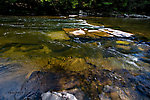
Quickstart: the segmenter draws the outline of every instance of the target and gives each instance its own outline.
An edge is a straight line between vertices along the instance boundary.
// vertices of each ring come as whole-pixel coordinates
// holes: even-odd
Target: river
[[[45,16],[0,16],[0,100],[16,100],[31,99],[40,100],[42,99],[41,95],[49,91],[54,92],[66,92],[74,95],[79,100],[116,100],[146,100],[150,99],[150,29],[150,19],[121,18],[93,17],[70,18],[63,16],[59,17]],[[105,30],[118,30],[132,34],[134,35],[130,37],[119,37],[104,33],[101,36],[98,32],[103,29]],[[88,32],[87,36],[76,35],[78,36],[71,35],[71,30],[73,31],[77,30],[81,31]]]

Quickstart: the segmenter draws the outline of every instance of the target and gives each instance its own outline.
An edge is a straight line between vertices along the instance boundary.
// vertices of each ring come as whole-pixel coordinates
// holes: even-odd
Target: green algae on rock
[[[90,66],[90,65],[87,64],[83,58],[76,58],[72,57],[74,58],[70,57],[58,57],[56,58],[49,58],[49,61],[48,61],[46,66],[41,66],[42,69],[46,71],[47,70],[60,70],[71,71],[75,71],[76,72],[85,70],[91,67]]]
[[[130,43],[131,42],[125,41],[116,41],[117,44],[129,45]]]

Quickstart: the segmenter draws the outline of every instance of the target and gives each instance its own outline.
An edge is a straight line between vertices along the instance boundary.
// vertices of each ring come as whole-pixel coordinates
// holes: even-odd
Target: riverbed
[[[29,99],[42,100],[42,94],[48,92],[64,92],[72,94],[79,100],[116,100],[114,99],[123,100],[146,100],[150,99],[150,29],[150,19],[118,18],[96,17],[91,17],[69,18],[65,16],[58,17],[44,16],[1,16],[0,19],[0,100],[18,100]],[[130,37],[123,37],[108,35],[102,35],[97,32],[102,29],[105,31],[109,29],[128,33],[133,35]],[[89,33],[87,36],[78,36],[70,35],[70,31],[81,30]]]

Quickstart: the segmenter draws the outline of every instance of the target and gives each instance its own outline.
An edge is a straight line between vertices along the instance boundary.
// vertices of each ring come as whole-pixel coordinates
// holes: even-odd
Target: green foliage
[[[72,8],[76,8],[76,7],[78,4],[78,0],[73,0],[71,1],[72,5]]]
[[[65,14],[71,12],[75,10],[77,11],[82,10],[88,10],[92,12],[93,13],[97,12],[100,13],[104,13],[102,12],[108,13],[109,11],[109,13],[114,11],[128,13],[140,13],[149,14],[150,16],[149,8],[150,10],[150,0],[0,0],[0,10],[6,12],[10,10],[16,11],[21,10],[17,8],[20,6],[14,5],[13,9],[11,4],[19,3],[27,5],[26,7],[26,9],[30,9],[31,12],[31,7],[33,12],[34,12],[34,10],[41,12],[48,13],[52,13],[52,12],[57,14],[57,13],[61,14]],[[25,11],[21,11],[23,12]],[[25,8],[23,9],[24,10]]]
[[[41,2],[51,2],[53,0],[41,0]]]
[[[103,2],[104,5],[112,5],[112,2]]]

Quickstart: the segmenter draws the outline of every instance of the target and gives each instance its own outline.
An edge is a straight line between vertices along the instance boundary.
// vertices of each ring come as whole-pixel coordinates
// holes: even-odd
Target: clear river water
[[[49,91],[54,92],[66,92],[72,94],[79,100],[146,100],[150,100],[150,19],[119,18],[99,17],[92,17],[70,18],[62,16],[61,17],[41,16],[0,16],[0,100],[42,100],[42,94]],[[89,38],[77,36],[68,35],[65,29],[71,30],[78,29],[95,30],[99,30],[96,28],[109,28],[122,31],[131,33],[135,36],[129,38],[119,37],[106,37],[108,38],[102,36],[97,38],[89,33]]]

